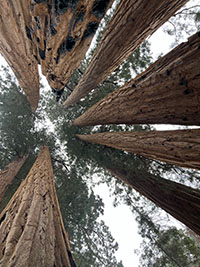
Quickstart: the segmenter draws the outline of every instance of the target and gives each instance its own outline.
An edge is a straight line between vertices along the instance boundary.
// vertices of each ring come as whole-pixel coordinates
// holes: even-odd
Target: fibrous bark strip
[[[51,87],[57,90],[62,90],[70,77],[74,69],[75,69],[79,66],[87,51],[100,22],[108,8],[110,7],[114,0],[101,1],[97,0],[88,1],[84,0],[68,1],[57,0],[59,1],[46,0],[48,1],[35,1],[31,8],[30,13],[32,18],[30,32],[30,41],[33,49],[33,53],[41,65],[43,75],[45,75]]]

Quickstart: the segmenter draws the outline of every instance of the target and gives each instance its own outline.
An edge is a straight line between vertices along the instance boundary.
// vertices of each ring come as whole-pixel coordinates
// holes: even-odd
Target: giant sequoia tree
[[[9,64],[16,76],[26,95],[28,100],[31,105],[33,111],[37,108],[39,97],[39,79],[37,62],[30,50],[30,45],[29,41],[27,37],[25,25],[30,24],[31,20],[31,16],[29,15],[30,5],[30,1],[24,1],[19,0],[16,6],[14,1],[4,1],[1,3],[0,10],[1,21],[0,28],[0,52],[5,58]]]
[[[85,141],[108,146],[130,152],[134,154],[142,155],[149,158],[166,162],[184,167],[200,169],[200,129],[194,129],[192,130],[161,131],[125,132],[106,132],[98,133],[87,135],[77,135],[80,139]]]
[[[65,232],[54,185],[53,170],[51,165],[51,161],[48,148],[44,146],[27,177],[20,186],[0,216],[0,265],[3,266],[54,266],[62,266],[75,267],[76,265],[72,256],[67,233]]]
[[[142,177],[140,174],[140,176],[136,173],[115,167],[116,168],[106,168],[109,172],[126,183],[140,193],[149,199],[180,221],[186,225],[191,229],[198,234],[200,234],[199,221],[200,220],[199,215],[200,191],[162,178],[150,175]]]

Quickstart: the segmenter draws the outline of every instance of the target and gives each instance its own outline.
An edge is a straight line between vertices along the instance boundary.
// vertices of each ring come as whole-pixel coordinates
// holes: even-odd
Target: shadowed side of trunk
[[[67,234],[64,228],[55,189],[53,178],[53,173],[49,151],[47,147],[44,147],[41,151],[29,173],[16,192],[0,216],[0,266],[35,267],[43,266],[46,267],[62,266],[75,267],[76,265],[71,254],[69,242]]]
[[[11,183],[19,171],[26,160],[28,156],[29,155],[25,155],[22,157],[18,157],[10,163],[2,170],[0,172],[0,201],[2,200],[9,184]]]
[[[88,67],[77,86],[69,97],[64,103],[64,107],[68,107],[78,101],[85,96],[115,70],[142,42],[165,22],[182,6],[188,1],[186,0],[177,0],[173,1],[169,0],[158,1],[152,0],[128,0],[130,1],[121,0],[114,15],[108,26]]]
[[[133,172],[128,173],[126,170],[118,168],[106,168],[112,175],[118,178],[125,183],[153,202],[171,215],[178,220],[187,226],[199,235],[200,233],[200,191],[175,182],[158,177],[149,174],[144,177],[142,175],[138,175]]]
[[[192,130],[181,130],[169,131],[127,132],[110,132],[98,133],[87,135],[77,135],[80,139],[89,142],[109,146],[118,149],[130,152],[136,154],[142,155],[149,158],[162,161],[181,166],[182,167],[200,169],[200,129],[194,129]]]
[[[200,125],[200,48],[200,31],[189,38],[187,42],[181,44],[175,48],[163,57],[159,59],[144,72],[123,86],[107,96],[98,102],[82,115],[74,121],[74,124],[79,126],[105,124],[114,124],[118,123],[135,124],[169,124],[192,125]]]

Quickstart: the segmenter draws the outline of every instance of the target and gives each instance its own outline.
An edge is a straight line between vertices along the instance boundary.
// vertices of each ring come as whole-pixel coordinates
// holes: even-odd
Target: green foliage
[[[40,146],[45,144],[49,146],[53,161],[55,181],[59,200],[65,226],[70,236],[72,250],[75,256],[78,266],[102,266],[103,263],[106,266],[123,266],[122,263],[118,263],[114,255],[118,247],[108,228],[103,221],[98,220],[99,216],[103,214],[104,209],[104,205],[101,198],[95,194],[83,179],[83,172],[78,172],[74,166],[66,158],[66,156],[62,156],[62,143],[55,134],[49,131],[50,126],[46,125],[47,118],[45,109],[46,105],[52,102],[52,106],[56,109],[60,106],[54,100],[52,95],[47,92],[41,92],[41,100],[37,112],[33,114],[25,97],[17,85],[15,80],[8,70],[5,68],[1,74],[0,109],[1,114],[0,127],[2,137],[0,156],[1,168],[10,162],[15,154],[23,155],[28,152],[30,156],[10,186],[3,200],[0,204],[0,210],[2,211],[23,179],[25,178],[33,163],[39,150]],[[54,125],[49,121],[49,125],[54,129]],[[73,136],[73,130],[68,135]],[[56,121],[57,124],[59,118]]]
[[[198,267],[200,264],[200,249],[190,237],[185,234],[183,230],[179,230],[173,227],[169,228],[170,229],[160,231],[158,235],[154,240],[149,247],[143,248],[143,253],[141,257],[142,261],[141,266],[149,266],[158,267],[163,266],[170,267],[185,266]]]
[[[22,155],[27,152],[27,142],[32,142],[31,138],[29,134],[32,129],[34,124],[34,119],[32,115],[30,107],[25,97],[17,85],[11,74],[4,68],[3,72],[4,78],[2,76],[0,79],[0,114],[1,118],[0,123],[1,141],[0,158],[2,160],[4,154],[4,160],[0,164],[1,167],[6,165],[10,160],[10,158],[17,154]]]
[[[135,205],[134,209],[137,214],[136,220],[138,221],[139,227],[139,232],[143,238],[140,251],[137,251],[138,255],[140,252],[140,267],[158,267],[162,266],[171,267],[178,267],[187,266],[196,267],[200,265],[200,246],[187,234],[185,230],[170,226],[168,223],[169,218],[165,217],[163,211],[159,214],[157,213],[157,209],[155,206],[150,209],[149,205],[148,210],[143,206]],[[159,223],[159,220],[162,221],[162,224]]]
[[[118,248],[118,246],[111,235],[108,228],[103,221],[98,222],[97,220],[103,212],[104,205],[99,196],[95,196],[93,191],[87,185],[76,172],[76,168],[72,167],[70,171],[66,172],[66,169],[62,169],[62,160],[56,161],[55,159],[54,164],[56,168],[54,173],[56,180],[57,188],[57,192],[65,226],[68,232],[70,237],[72,250],[77,262],[78,266],[102,266],[102,262],[106,266],[116,266],[117,262],[114,256],[115,252]],[[100,249],[101,253],[98,253]]]
[[[200,22],[200,11],[196,13],[195,16],[195,22],[198,23]]]
[[[36,113],[32,113],[28,102],[20,87],[18,86],[14,77],[7,68],[1,69],[0,86],[0,117],[1,115],[0,126],[1,139],[0,150],[0,170],[11,161],[13,157],[17,155],[21,156],[27,153],[30,154],[35,154],[43,144],[49,145],[52,149],[56,149],[55,134],[49,133],[47,129],[37,124],[39,120],[40,121],[43,116],[42,112],[38,110]]]

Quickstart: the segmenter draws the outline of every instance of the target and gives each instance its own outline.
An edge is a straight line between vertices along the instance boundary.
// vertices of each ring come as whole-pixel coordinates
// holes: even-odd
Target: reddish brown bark
[[[79,66],[87,51],[100,22],[108,8],[111,6],[114,0],[98,1],[94,0],[66,1],[59,0],[55,1],[50,0],[46,1],[34,1],[30,0],[24,1],[23,0],[13,1],[6,0],[1,3],[0,12],[1,19],[0,28],[0,51],[6,59],[13,70],[20,84],[23,88],[34,111],[37,107],[39,96],[39,82],[37,65],[41,64],[42,72],[46,77],[51,87],[57,90],[63,89],[74,70]]]
[[[22,183],[0,216],[0,266],[4,267],[8,266],[25,267],[52,267],[57,266],[76,267],[75,263],[70,251],[70,247],[68,237],[63,225],[63,223],[55,190],[52,166],[49,152],[47,147],[44,147],[41,151],[38,157],[26,178]]]
[[[31,31],[31,42],[33,46],[33,53],[37,58],[40,63],[42,68],[42,72],[46,77],[51,87],[59,90],[64,88],[74,69],[75,69],[79,66],[87,51],[100,22],[108,8],[110,7],[114,0],[98,1],[93,0],[89,1],[84,0],[78,1],[65,1],[65,2],[58,0],[57,3],[50,0],[40,3],[34,3],[30,13],[32,17],[31,27],[34,31]],[[38,26],[40,23],[40,29]]]
[[[188,1],[186,0],[177,0],[173,1],[169,0],[158,1],[152,0],[128,0],[130,1],[122,0],[118,6],[116,11],[104,34],[86,71],[78,84],[64,104],[65,107],[72,105],[85,96],[115,70],[142,42],[165,22],[183,5]]]
[[[137,154],[142,155],[149,158],[166,162],[184,167],[191,168],[200,169],[200,129],[194,129],[192,130],[161,131],[140,132],[110,132],[98,133],[87,135],[77,135],[80,139],[85,141],[108,146],[118,149],[123,150]]]
[[[19,157],[14,160],[10,163],[2,170],[0,172],[0,201],[2,200],[9,184],[11,183],[19,171],[26,160],[28,156],[29,155],[24,155],[23,157]]]
[[[79,126],[105,124],[125,123],[130,124],[154,123],[169,124],[196,125],[200,125],[200,48],[200,32],[190,37],[188,42],[181,44],[166,55],[159,59],[144,72],[119,89],[110,94],[98,102],[82,115],[74,121],[74,124]]]
[[[31,21],[31,17],[29,12],[30,8],[30,1],[25,1],[21,0],[15,1],[3,0],[5,1],[1,1],[0,10],[0,53],[3,55],[15,74],[18,80],[20,85],[23,89],[25,93],[33,111],[37,108],[39,97],[39,79],[37,62],[33,56],[30,50],[30,45],[27,38],[25,30],[25,25],[29,25]]]
[[[128,173],[126,170],[120,169],[115,169],[109,168],[108,171],[114,176],[118,178],[125,183],[153,202],[171,215],[178,220],[187,226],[200,236],[200,191],[178,183],[158,177],[149,174],[148,176],[142,177],[142,175],[138,176],[136,173],[132,172]]]

